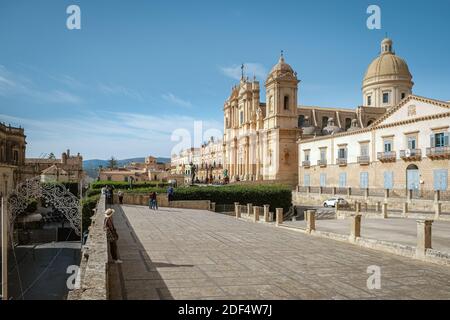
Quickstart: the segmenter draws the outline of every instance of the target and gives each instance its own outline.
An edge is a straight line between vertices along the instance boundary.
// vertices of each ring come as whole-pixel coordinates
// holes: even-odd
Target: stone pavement
[[[363,218],[361,222],[361,237],[393,242],[405,245],[416,246],[417,242],[417,224],[416,219],[394,218],[383,219],[375,218]],[[450,221],[434,221],[432,227],[432,248],[443,252],[450,253]],[[351,219],[334,219],[332,220],[316,220],[316,230],[348,235],[350,231],[351,223]],[[306,228],[306,223],[303,221],[289,222],[284,225],[295,227]]]
[[[115,206],[116,212],[114,219],[120,238],[118,244],[123,265],[111,265],[110,276],[111,299],[450,299],[450,268],[426,263],[390,254],[357,247],[350,244],[310,236],[289,230],[276,228],[268,225],[237,220],[233,217],[205,211],[183,209],[161,208],[157,213],[145,207],[131,206]],[[381,266],[381,290],[371,290],[367,289],[367,268],[373,265]]]

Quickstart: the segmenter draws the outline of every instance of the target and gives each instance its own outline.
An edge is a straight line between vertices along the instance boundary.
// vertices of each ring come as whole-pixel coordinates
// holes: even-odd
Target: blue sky
[[[68,148],[83,154],[86,159],[115,157],[124,158],[149,155],[169,156],[176,142],[170,140],[173,132],[192,132],[194,121],[203,121],[203,129],[222,130],[222,108],[239,71],[239,66],[243,61],[251,78],[254,73],[263,84],[267,73],[277,61],[281,48],[302,81],[299,90],[299,104],[353,108],[361,103],[361,81],[366,68],[379,51],[379,44],[386,31],[393,40],[396,53],[407,60],[415,82],[414,93],[437,99],[450,100],[449,22],[450,0],[420,1],[365,1],[361,0],[331,1],[141,1],[107,0],[84,1],[44,0],[38,1],[0,0],[0,120],[25,127],[27,138],[27,156],[34,157],[53,152],[57,154]],[[81,30],[67,30],[66,25],[66,7],[75,3],[81,7]],[[382,12],[382,30],[368,30],[366,9],[371,4],[380,5]]]

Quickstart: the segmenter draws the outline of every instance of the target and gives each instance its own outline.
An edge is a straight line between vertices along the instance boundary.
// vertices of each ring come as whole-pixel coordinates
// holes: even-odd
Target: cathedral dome
[[[386,38],[381,41],[381,51],[378,57],[373,60],[368,67],[364,76],[362,88],[363,98],[363,106],[380,107],[388,108],[396,105],[404,98],[412,93],[412,89],[414,84],[407,63],[400,57],[396,55],[393,49],[393,40]]]
[[[407,64],[403,59],[396,55],[392,48],[393,41],[387,38],[382,41],[381,46],[381,54],[375,59],[372,62],[369,66],[365,74],[363,82],[366,84],[386,78],[393,80],[404,80],[411,81],[412,77]]]
[[[285,62],[284,56],[282,52],[278,62],[271,70],[268,76],[268,79],[272,79],[270,78],[276,79],[276,78],[288,76],[296,79],[297,73],[293,70],[291,66]]]

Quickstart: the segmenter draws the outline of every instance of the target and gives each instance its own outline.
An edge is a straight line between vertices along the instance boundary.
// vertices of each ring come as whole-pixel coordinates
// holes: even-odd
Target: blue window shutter
[[[449,133],[445,133],[444,136],[444,146],[449,146]]]

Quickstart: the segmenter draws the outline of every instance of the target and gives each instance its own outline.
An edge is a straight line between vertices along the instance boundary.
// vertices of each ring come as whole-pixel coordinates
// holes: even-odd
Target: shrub
[[[95,195],[93,196],[84,198],[81,203],[82,207],[82,215],[83,213],[82,220],[82,224],[83,232],[87,230],[91,223],[91,218],[93,215],[93,209],[95,209],[100,198],[100,196],[99,195]]]
[[[285,212],[288,210],[292,202],[292,191],[288,186],[278,185],[261,185],[257,186],[227,185],[229,186],[211,187],[213,186],[196,188],[184,187],[175,189],[174,200],[209,200],[218,204],[232,204],[236,202],[243,204],[251,203],[256,206],[262,206],[265,204],[269,204],[272,211],[276,208],[283,208]]]

